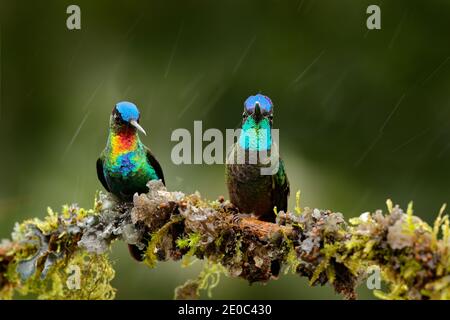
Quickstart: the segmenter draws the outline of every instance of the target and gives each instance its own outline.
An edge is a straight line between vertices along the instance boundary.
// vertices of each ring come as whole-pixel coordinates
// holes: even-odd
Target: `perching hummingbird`
[[[242,127],[238,140],[232,147],[227,157],[226,174],[226,180],[231,203],[239,208],[240,212],[252,214],[264,221],[275,222],[274,206],[279,211],[286,211],[288,206],[289,184],[283,160],[279,156],[278,147],[272,138],[273,112],[273,104],[269,97],[258,94],[248,98],[244,104]],[[267,167],[268,157],[277,162],[276,170],[270,171],[270,174],[262,174],[261,169]],[[249,155],[252,151],[256,158]],[[241,162],[238,161],[241,156]]]
[[[139,139],[138,130],[146,135],[145,130],[139,125],[140,114],[136,105],[130,102],[123,101],[116,104],[110,117],[109,130],[109,134],[106,146],[96,164],[98,178],[106,190],[116,196],[123,201],[131,201],[134,194],[148,192],[148,187],[145,185],[151,180],[161,180],[165,184],[162,168],[156,159],[150,151]],[[142,253],[135,245],[129,245],[130,252],[135,259],[142,261]]]

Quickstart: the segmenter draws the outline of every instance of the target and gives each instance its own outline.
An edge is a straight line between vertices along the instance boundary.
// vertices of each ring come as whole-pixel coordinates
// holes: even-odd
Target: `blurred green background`
[[[81,8],[82,30],[71,31],[66,28],[66,9],[73,1],[0,1],[1,54],[0,145],[0,237],[8,237],[16,221],[35,216],[44,217],[47,205],[59,210],[62,204],[75,202],[90,208],[96,189],[102,189],[95,172],[95,162],[106,142],[109,113],[119,100],[131,100],[141,108],[141,123],[150,134],[142,140],[155,152],[163,167],[168,188],[191,192],[198,190],[210,200],[226,193],[223,165],[173,165],[170,160],[171,132],[180,126],[192,130],[194,120],[203,120],[203,128],[235,128],[240,121],[243,103],[247,96],[261,92],[271,97],[275,105],[275,126],[280,128],[281,148],[293,191],[302,189],[302,205],[342,211],[347,218],[385,206],[385,199],[390,198],[404,207],[410,199],[415,201],[415,213],[431,222],[444,202],[449,202],[450,154],[450,101],[448,93],[450,84],[450,2],[445,0],[420,1],[310,0],[280,1],[75,1]],[[201,262],[183,270],[179,263],[161,263],[153,270],[131,260],[123,243],[116,243],[112,255],[117,273],[114,282],[120,299],[171,299],[175,287],[198,273]],[[293,276],[283,276],[267,285],[249,285],[243,280],[223,279],[212,298],[340,299],[329,287],[309,288],[306,280]],[[381,6],[382,29],[370,31],[366,28],[366,8],[370,3]],[[361,287],[361,298],[372,298],[372,294]]]

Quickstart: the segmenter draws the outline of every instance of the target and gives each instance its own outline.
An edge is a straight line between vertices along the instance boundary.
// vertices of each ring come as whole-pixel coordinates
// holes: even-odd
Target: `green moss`
[[[114,298],[116,290],[112,287],[110,283],[114,277],[115,273],[111,265],[107,255],[101,255],[91,254],[81,251],[73,255],[69,260],[60,262],[54,265],[43,280],[39,275],[35,275],[20,285],[16,290],[23,295],[36,295],[38,299],[47,299],[92,300],[108,300]]]
[[[302,212],[301,205],[300,207],[301,192],[299,189],[296,193],[296,203],[295,208],[294,210],[297,215],[300,215]]]
[[[176,244],[180,249],[189,248],[188,252],[184,255],[182,265],[185,267],[191,264],[190,259],[195,253],[198,248],[197,247],[200,242],[201,238],[201,234],[197,233],[191,233],[185,238],[181,238],[176,240]]]
[[[158,260],[156,255],[157,247],[161,242],[163,238],[167,233],[172,225],[179,222],[183,219],[180,215],[170,220],[162,227],[157,231],[152,234],[145,253],[144,263],[151,268],[155,267]]]
[[[226,269],[222,265],[213,262],[209,260],[205,260],[204,267],[199,277],[199,289],[207,292],[208,297],[212,298],[212,289],[218,286],[222,274],[226,272]]]
[[[409,256],[401,256],[400,260],[402,265],[401,264],[400,273],[401,277],[406,281],[412,280],[416,275],[422,268],[421,264],[415,260],[411,260]]]
[[[330,266],[330,261],[337,251],[339,247],[339,244],[325,244],[321,252],[323,255],[322,261],[320,262],[314,271],[314,272],[310,280],[310,285],[313,285],[317,280],[322,272],[327,271],[328,267],[332,268],[332,266]],[[328,271],[328,273],[330,273],[334,274],[334,271]]]
[[[298,257],[292,240],[290,239],[283,233],[285,246],[286,246],[287,252],[286,256],[285,261],[286,266],[284,272],[286,274],[291,273],[295,273],[297,269],[297,268],[300,264],[300,261]]]
[[[193,280],[188,280],[184,285],[180,286],[175,289],[175,299],[197,299],[200,297],[201,291],[205,291],[210,299],[212,296],[212,290],[217,287],[220,282],[221,275],[226,273],[226,269],[220,264],[214,262],[210,260],[205,260],[202,270],[197,279]]]
[[[9,254],[10,259],[4,276],[7,281],[7,285],[3,287],[0,293],[0,298],[12,298],[14,292],[28,296],[34,296],[40,299],[113,299],[115,295],[115,290],[110,283],[114,276],[114,271],[106,254],[100,255],[89,253],[79,248],[77,243],[81,236],[81,229],[76,225],[95,211],[65,205],[60,214],[49,208],[44,219],[29,219],[16,226],[11,238],[16,242],[15,250]]]
[[[406,221],[407,219],[406,227],[406,231],[410,233],[413,233],[415,229],[415,225],[413,221],[413,201],[409,202],[407,209],[407,216]]]
[[[387,199],[386,202],[387,207],[389,214],[392,214],[393,210],[393,203],[391,199]]]

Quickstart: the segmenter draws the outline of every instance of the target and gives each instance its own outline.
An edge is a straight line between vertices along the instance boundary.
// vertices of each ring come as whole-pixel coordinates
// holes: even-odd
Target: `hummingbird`
[[[273,104],[270,98],[261,94],[248,97],[244,103],[244,111],[242,115],[242,127],[238,138],[231,148],[227,157],[226,172],[226,180],[230,201],[243,213],[252,214],[262,221],[275,222],[275,213],[274,208],[279,211],[287,211],[290,188],[283,161],[279,156],[278,147],[272,138],[273,114]],[[273,170],[263,175],[261,169],[267,167],[267,162],[259,155],[264,153],[272,159],[278,160],[277,170]],[[249,152],[256,152],[257,156],[252,162]],[[239,155],[245,155],[244,159],[239,162]]]
[[[105,148],[96,162],[97,176],[104,188],[122,201],[127,202],[132,201],[134,193],[145,193],[149,191],[147,185],[148,181],[153,180],[161,180],[165,184],[163,172],[159,163],[152,153],[141,141],[138,134],[140,132],[146,135],[146,131],[139,125],[140,113],[136,105],[130,102],[123,101],[116,104],[111,113],[109,124],[109,134]],[[139,261],[143,261],[143,252],[134,245],[129,245],[129,249],[132,256]]]

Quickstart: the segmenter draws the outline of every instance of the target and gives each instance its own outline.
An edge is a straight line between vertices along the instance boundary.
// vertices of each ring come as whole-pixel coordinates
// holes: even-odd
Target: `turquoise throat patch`
[[[270,150],[272,142],[271,131],[270,123],[268,119],[263,119],[257,124],[252,117],[248,117],[244,124],[243,124],[241,133],[239,139],[239,143],[241,147],[245,150],[256,151],[261,151]]]

